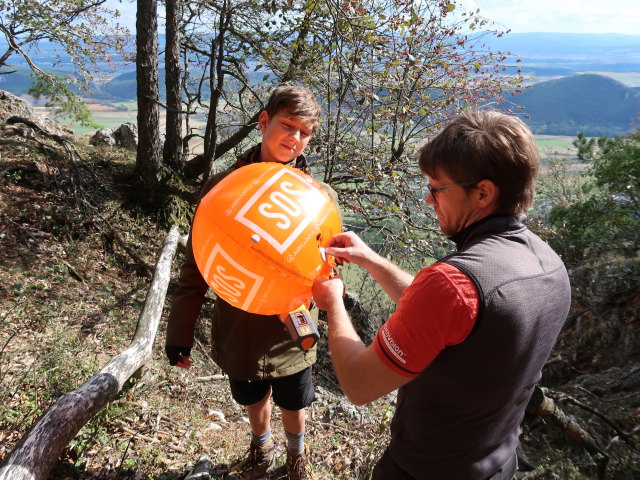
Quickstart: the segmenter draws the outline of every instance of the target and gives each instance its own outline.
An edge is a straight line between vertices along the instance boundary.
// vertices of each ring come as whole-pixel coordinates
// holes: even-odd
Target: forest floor
[[[176,219],[186,234],[190,207],[147,213],[132,201],[133,154],[116,148],[95,149],[78,137],[64,149],[57,141],[27,129],[0,129],[0,463],[34,421],[63,394],[81,385],[130,343],[150,282],[150,271],[160,251],[170,223]],[[80,431],[64,451],[51,474],[50,479],[182,479],[203,454],[210,458],[215,478],[221,478],[230,463],[247,453],[250,430],[243,409],[232,400],[226,378],[208,356],[209,330],[207,319],[214,297],[207,299],[198,329],[192,369],[184,370],[169,366],[163,351],[166,317],[182,252],[175,257],[165,310],[150,359],[139,378],[129,381],[117,397]],[[528,416],[523,423],[520,479],[640,479],[640,361],[636,355],[615,366],[605,360],[571,362],[571,338],[581,332],[570,322],[571,331],[553,353],[544,377],[549,396],[595,440],[599,452],[589,452],[584,443],[539,417]],[[306,436],[315,477],[329,479],[366,479],[387,443],[394,406],[393,394],[364,407],[354,407],[343,397],[332,370],[326,347],[326,335],[322,335],[314,376],[317,400],[310,408]],[[273,429],[279,449],[278,468],[270,478],[284,478],[284,438],[278,413],[275,409]],[[172,192],[187,205],[193,205],[195,188]]]

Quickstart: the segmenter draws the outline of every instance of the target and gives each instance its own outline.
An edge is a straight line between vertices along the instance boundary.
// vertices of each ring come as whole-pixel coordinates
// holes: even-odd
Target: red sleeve
[[[405,289],[396,310],[378,332],[374,340],[374,344],[377,354],[386,365],[397,373],[409,377],[414,377],[424,370],[445,347],[463,342],[474,326],[479,307],[479,296],[475,284],[468,276],[453,266],[443,263],[437,262],[419,272],[410,286]]]

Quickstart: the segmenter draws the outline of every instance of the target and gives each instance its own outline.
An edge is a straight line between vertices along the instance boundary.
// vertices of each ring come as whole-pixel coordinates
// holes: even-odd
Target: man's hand
[[[165,352],[171,366],[177,366],[183,368],[188,368],[191,366],[190,355],[191,347],[186,347],[170,345],[165,345]]]
[[[345,287],[341,275],[335,275],[330,278],[318,277],[313,284],[312,291],[313,299],[317,307],[321,310],[327,311],[337,302],[342,302],[342,298],[345,292]]]
[[[364,265],[378,255],[362,240],[354,232],[343,232],[335,235],[329,240],[325,249],[326,253],[335,257],[338,263],[346,262],[348,263],[352,262],[362,267],[367,267]]]
[[[338,262],[351,262],[367,270],[395,303],[398,304],[403,291],[413,280],[413,275],[404,271],[394,264],[374,251],[353,232],[343,232],[335,235],[329,240],[325,249],[325,253],[334,256]],[[318,295],[323,294],[319,291]]]

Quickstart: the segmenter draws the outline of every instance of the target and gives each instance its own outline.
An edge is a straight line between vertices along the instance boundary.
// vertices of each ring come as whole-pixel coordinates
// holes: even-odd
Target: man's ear
[[[258,120],[258,124],[261,131],[264,134],[266,130],[269,119],[268,113],[266,111],[262,111],[259,116]]]
[[[497,204],[499,195],[499,189],[490,179],[484,179],[477,183],[476,188],[478,195],[478,199],[481,206],[488,206],[493,204]]]

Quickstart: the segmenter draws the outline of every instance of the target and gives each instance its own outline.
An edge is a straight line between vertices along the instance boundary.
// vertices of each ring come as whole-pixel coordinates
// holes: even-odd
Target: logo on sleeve
[[[396,343],[391,336],[391,335],[386,326],[387,325],[383,325],[381,333],[382,333],[382,340],[388,351],[390,353],[400,362],[403,364],[406,364],[405,353]]]

